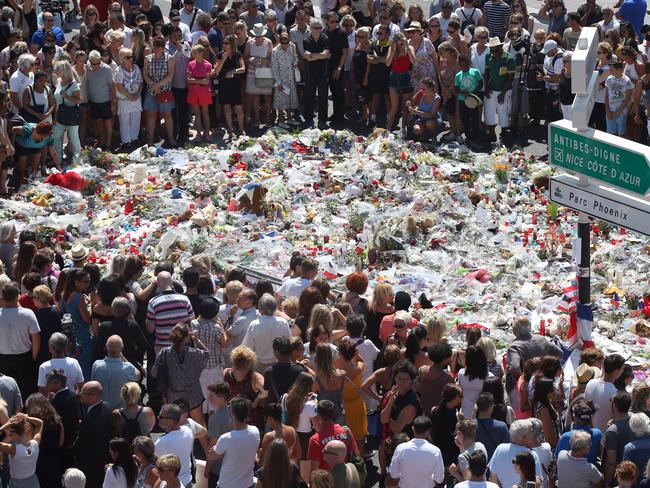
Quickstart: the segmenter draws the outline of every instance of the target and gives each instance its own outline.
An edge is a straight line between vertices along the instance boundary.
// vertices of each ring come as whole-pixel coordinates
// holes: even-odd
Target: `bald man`
[[[97,381],[89,381],[83,385],[80,395],[82,405],[85,407],[86,413],[80,424],[77,437],[71,446],[70,451],[76,459],[77,467],[85,473],[87,478],[86,488],[101,488],[103,483],[105,465],[110,462],[108,449],[112,434],[113,419],[111,407],[102,400],[102,385]]]
[[[337,440],[333,440],[328,442],[323,450],[323,458],[331,467],[330,471],[334,480],[334,488],[360,488],[360,480],[355,466],[351,463],[346,463],[347,451],[346,445],[341,441]]]
[[[107,356],[103,359],[95,361],[92,367],[91,379],[97,381],[101,384],[103,391],[103,398],[108,405],[113,408],[120,408],[124,407],[124,403],[120,395],[120,391],[125,384],[131,381],[139,381],[140,375],[136,367],[125,359],[122,353],[124,348],[123,342],[120,336],[116,335],[112,335],[108,339],[106,343]]]
[[[153,298],[149,303],[147,313],[147,330],[155,336],[155,348],[157,353],[164,347],[171,345],[169,338],[172,328],[179,323],[189,324],[194,318],[194,312],[188,297],[175,291],[171,274],[166,271],[162,271],[157,276],[157,283],[160,294]]]

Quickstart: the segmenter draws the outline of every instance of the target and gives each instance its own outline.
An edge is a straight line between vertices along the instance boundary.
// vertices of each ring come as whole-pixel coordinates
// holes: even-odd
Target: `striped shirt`
[[[153,298],[149,303],[147,313],[147,323],[153,323],[155,328],[154,332],[155,338],[155,345],[159,347],[163,347],[171,345],[169,338],[172,328],[179,323],[184,323],[188,324],[194,317],[194,313],[190,301],[185,295],[179,294],[173,291],[167,291]]]
[[[496,3],[491,0],[488,0],[484,5],[483,9],[486,16],[486,22],[491,37],[498,36],[502,41],[508,28],[508,20],[512,12],[511,6],[502,1]]]

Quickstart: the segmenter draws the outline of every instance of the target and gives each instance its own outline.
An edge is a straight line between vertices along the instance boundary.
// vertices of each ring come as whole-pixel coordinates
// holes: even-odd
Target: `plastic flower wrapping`
[[[279,283],[295,249],[319,261],[321,275],[337,290],[345,290],[345,276],[360,269],[370,276],[369,297],[376,283],[388,283],[418,300],[415,313],[424,321],[435,313],[448,323],[451,342],[461,338],[460,331],[468,324],[481,324],[502,347],[511,337],[506,321],[517,314],[529,314],[535,329],[544,321],[547,333],[565,341],[576,275],[573,251],[577,214],[548,201],[548,181],[554,172],[548,164],[525,153],[498,148],[492,154],[474,154],[451,144],[433,152],[379,129],[365,139],[346,131],[306,130],[296,134],[272,129],[260,138],[240,137],[229,148],[206,146],[167,151],[158,146],[141,148],[128,155],[107,155],[90,148],[80,164],[68,169],[81,177],[83,188],[75,190],[38,181],[26,186],[9,200],[0,200],[0,217],[37,230],[41,244],[55,245],[65,251],[77,240],[92,249],[92,261],[105,268],[116,255],[139,254],[151,265],[161,258],[174,260],[180,273],[194,254],[208,254],[217,273],[236,265],[248,271],[251,283],[263,275]],[[592,224],[592,303],[595,309],[594,340],[605,352],[620,352],[637,367],[637,378],[647,377],[643,365],[650,357],[650,295],[650,243],[646,237],[595,220]]]

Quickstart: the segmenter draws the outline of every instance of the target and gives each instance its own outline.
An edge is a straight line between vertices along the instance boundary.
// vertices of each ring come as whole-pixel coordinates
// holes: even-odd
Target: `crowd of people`
[[[60,169],[65,162],[78,162],[84,146],[126,150],[145,142],[152,144],[163,138],[170,147],[184,146],[192,136],[196,142],[210,141],[226,132],[230,138],[262,125],[286,128],[314,126],[341,128],[353,123],[401,130],[405,136],[425,140],[441,138],[474,146],[496,141],[498,126],[503,135],[524,131],[530,125],[571,117],[571,55],[584,26],[598,27],[598,85],[590,124],[595,128],[645,143],[647,135],[645,106],[650,92],[650,73],[646,74],[650,26],[644,26],[645,0],[620,0],[615,9],[589,0],[575,12],[567,12],[562,0],[548,0],[536,15],[529,11],[524,0],[433,1],[427,14],[416,3],[406,8],[402,0],[328,0],[315,5],[308,1],[219,0],[215,5],[197,0],[174,2],[166,23],[160,8],[148,0],[85,5],[79,35],[65,37],[64,15],[46,10],[38,13],[32,1],[20,5],[12,0],[2,8],[0,26],[1,116],[0,193],[7,194],[6,175],[7,167],[16,165],[13,189],[28,177],[36,177],[50,165]],[[549,26],[536,29],[535,17]],[[333,113],[328,113],[328,98],[331,94]]]
[[[487,329],[475,325],[454,334],[423,296],[416,303],[409,294],[379,282],[370,290],[368,276],[359,270],[345,277],[345,289],[336,291],[319,274],[318,261],[295,252],[280,287],[235,268],[220,276],[206,255],[195,255],[179,271],[171,261],[147,262],[143,257],[118,255],[105,268],[86,261],[89,251],[78,242],[67,252],[47,246],[28,228],[18,233],[12,221],[0,224],[0,378],[0,451],[5,454],[0,485],[21,488],[186,488],[191,486],[289,488],[357,488],[374,485],[409,488],[458,485],[462,488],[559,488],[648,487],[650,474],[650,384],[635,379],[634,370],[624,357],[584,345],[570,377],[563,375],[570,352],[552,329],[544,335],[533,333],[528,316],[513,317],[510,326],[513,340],[499,352]]]

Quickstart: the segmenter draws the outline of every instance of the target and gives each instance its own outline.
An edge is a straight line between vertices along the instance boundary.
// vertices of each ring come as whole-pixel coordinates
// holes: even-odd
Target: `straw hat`
[[[576,379],[578,385],[583,385],[587,383],[592,379],[597,377],[600,375],[600,371],[598,368],[590,366],[585,363],[581,363],[578,367],[576,371]]]
[[[491,37],[487,45],[488,48],[491,48],[503,46],[504,43],[497,37]]]
[[[83,244],[79,243],[75,243],[71,250],[70,255],[73,261],[80,261],[84,259],[89,255],[89,251]]]
[[[404,29],[406,33],[407,32],[412,31],[417,31],[422,32],[423,30],[419,21],[414,21],[410,23],[408,28]]]
[[[467,108],[474,109],[480,107],[483,103],[482,99],[478,96],[472,93],[465,95],[464,102]]]
[[[250,34],[254,37],[261,37],[265,36],[267,32],[267,28],[262,24],[258,23],[254,25],[253,29],[250,30]]]

